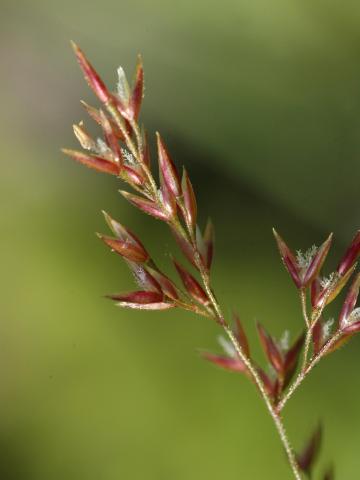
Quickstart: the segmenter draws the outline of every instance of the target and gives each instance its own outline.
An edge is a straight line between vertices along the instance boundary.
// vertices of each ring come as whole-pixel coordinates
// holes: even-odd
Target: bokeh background
[[[218,327],[204,320],[183,312],[141,313],[119,310],[101,296],[106,293],[127,290],[132,281],[123,263],[102,245],[92,232],[106,231],[100,210],[105,209],[139,234],[159,263],[171,272],[169,253],[177,250],[165,227],[136,212],[119,197],[117,181],[74,164],[60,153],[60,146],[75,147],[70,124],[86,118],[78,99],[96,103],[81,76],[68,42],[77,40],[110,85],[116,84],[115,69],[121,64],[132,74],[137,53],[143,53],[147,87],[143,118],[151,134],[158,129],[167,140],[177,165],[186,164],[198,193],[202,224],[211,213],[217,232],[214,284],[227,314],[237,308],[254,343],[256,318],[278,336],[287,328],[294,337],[303,327],[296,292],[282,267],[270,231],[274,224],[296,249],[320,243],[330,230],[337,236],[331,259],[334,265],[359,224],[360,131],[360,3],[354,0],[225,0],[221,2],[145,0],[92,2],[80,0],[0,1],[1,108],[0,241],[1,300],[0,347],[0,478],[4,480],[103,480],[287,479],[291,477],[273,427],[253,387],[241,377],[223,372],[200,360],[199,348],[217,350]],[[360,343],[357,339],[325,361],[315,372],[286,409],[286,424],[297,449],[320,418],[325,424],[325,442],[318,473],[334,458],[339,480],[359,478],[360,402]],[[258,347],[253,352],[263,361]]]

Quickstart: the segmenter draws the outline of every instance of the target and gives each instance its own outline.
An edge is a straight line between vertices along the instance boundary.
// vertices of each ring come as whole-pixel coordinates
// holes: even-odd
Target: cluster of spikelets
[[[246,334],[238,316],[234,314],[234,330],[230,327],[224,318],[211,287],[210,272],[213,255],[214,235],[212,224],[208,222],[202,234],[197,224],[197,203],[191,182],[185,169],[180,177],[161,137],[157,133],[158,181],[154,178],[151,168],[150,151],[146,132],[138,123],[144,88],[144,78],[141,58],[137,64],[134,85],[130,87],[123,70],[119,67],[117,92],[110,92],[79,48],[73,44],[78,61],[88,83],[103,105],[103,109],[97,109],[82,102],[89,115],[102,129],[103,139],[92,139],[82,123],[74,126],[74,133],[85,151],[62,150],[77,161],[98,171],[117,176],[131,187],[134,192],[121,191],[122,195],[138,209],[168,224],[181,251],[198,274],[199,280],[186,268],[173,258],[174,265],[182,284],[181,288],[158,268],[139,238],[127,228],[104,212],[105,218],[114,236],[99,235],[106,245],[123,257],[133,274],[140,290],[122,294],[109,295],[119,306],[147,310],[162,310],[178,307],[213,319],[223,327],[230,340],[220,339],[226,355],[204,353],[206,359],[225,369],[246,374],[269,400],[271,410],[278,416],[290,396],[314,365],[325,355],[335,350],[360,330],[360,309],[356,307],[360,284],[360,273],[355,275],[356,263],[360,253],[360,230],[355,236],[336,269],[328,278],[322,277],[322,270],[332,242],[331,234],[319,248],[313,247],[304,254],[294,254],[274,229],[274,234],[283,262],[300,294],[306,330],[290,345],[286,339],[279,341],[270,335],[261,324],[257,325],[260,341],[271,370],[268,374],[252,358]],[[298,469],[310,476],[320,446],[321,430],[317,429],[302,452],[296,458]],[[354,275],[334,328],[322,319],[325,307],[335,299]],[[291,386],[303,351],[302,369]],[[330,469],[322,478],[326,480],[334,479]]]
[[[276,231],[274,232],[282,259],[297,288],[305,294],[309,290],[311,312],[307,326],[312,333],[314,354],[318,354],[331,334],[329,323],[322,320],[322,314],[326,306],[330,304],[335,299],[354,275],[352,283],[347,293],[339,315],[336,327],[337,340],[328,352],[335,350],[354,334],[360,331],[360,310],[356,306],[360,285],[360,273],[354,274],[357,267],[357,262],[360,252],[360,229],[356,234],[339,263],[337,269],[326,278],[321,276],[322,269],[330,248],[332,240],[332,233],[318,249],[312,249],[312,254],[303,261],[304,257],[298,251],[297,259],[290,249]]]
[[[86,131],[82,122],[78,125],[74,125],[74,132],[80,143],[87,152],[64,149],[63,151],[77,161],[100,172],[116,175],[135,190],[136,194],[121,190],[122,195],[132,204],[142,211],[169,225],[179,246],[186,257],[196,269],[208,275],[211,267],[213,247],[213,228],[209,220],[203,235],[196,224],[197,210],[196,200],[191,182],[185,168],[181,179],[161,137],[157,133],[157,143],[160,186],[158,186],[151,172],[150,153],[146,133],[137,123],[143,95],[143,70],[140,58],[137,66],[134,87],[130,88],[122,69],[118,69],[119,79],[117,93],[110,93],[100,78],[78,47],[73,45],[80,65],[90,86],[104,105],[107,113],[83,103],[88,113],[102,128],[104,139],[93,139]],[[206,293],[197,280],[175,259],[174,264],[183,284],[185,291],[179,289],[165,274],[160,271],[140,240],[128,229],[104,212],[108,224],[115,237],[98,235],[108,246],[124,258],[132,271],[141,290],[129,293],[110,296],[121,306],[140,309],[161,310],[176,307],[181,307],[208,316],[215,316]]]
[[[356,269],[356,262],[360,249],[360,230],[355,236],[340,262],[336,271],[332,273],[327,281],[322,281],[321,271],[332,242],[332,235],[318,248],[311,247],[311,255],[307,254],[303,255],[299,251],[296,257],[278,233],[274,229],[274,233],[283,262],[297,288],[305,294],[308,289],[310,298],[311,312],[306,327],[311,332],[313,347],[313,355],[318,355],[331,338],[336,338],[331,347],[327,349],[326,354],[334,351],[342,345],[356,333],[360,331],[360,309],[356,307],[360,284],[360,273],[356,274],[347,294],[339,315],[335,331],[332,330],[333,321],[323,321],[322,314],[325,307],[334,300],[345,286]],[[274,402],[278,402],[296,372],[298,360],[306,337],[305,333],[301,334],[290,347],[287,343],[278,341],[266,332],[262,325],[258,323],[257,327],[261,344],[271,367],[273,375],[268,375],[258,366],[258,370],[269,395]],[[246,367],[234,350],[230,356],[220,356],[207,354],[208,359],[224,368],[239,372],[248,373]],[[247,339],[239,320],[235,318],[237,340],[242,347],[248,358],[251,358]]]

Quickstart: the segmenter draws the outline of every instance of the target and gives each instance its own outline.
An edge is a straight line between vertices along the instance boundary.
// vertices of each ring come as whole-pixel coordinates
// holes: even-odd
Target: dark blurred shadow
[[[0,430],[0,480],[26,480],[32,478],[28,472],[26,458],[21,453],[21,449],[6,433]]]

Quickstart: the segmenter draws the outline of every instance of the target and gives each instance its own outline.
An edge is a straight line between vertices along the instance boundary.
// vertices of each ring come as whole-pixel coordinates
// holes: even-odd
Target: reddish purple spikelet
[[[174,228],[170,227],[176,242],[182,252],[191,264],[196,268],[198,268],[195,261],[195,254],[194,249],[192,245],[189,240],[185,238]]]
[[[210,219],[209,219],[206,225],[203,238],[204,243],[205,247],[205,262],[206,266],[209,271],[211,267],[214,253],[214,228],[212,223]]]
[[[321,291],[321,286],[319,277],[316,277],[312,282],[310,286],[310,296],[311,304],[312,308],[315,308],[317,304],[318,298]]]
[[[108,295],[107,297],[114,300],[124,301],[141,304],[153,303],[157,303],[162,302],[164,296],[160,293],[147,291],[137,291],[124,294],[118,294]]]
[[[360,320],[351,323],[347,326],[344,327],[343,330],[344,335],[352,335],[359,332],[360,330]]]
[[[139,116],[144,92],[144,74],[141,56],[139,54],[136,69],[134,87],[130,90],[124,70],[120,67],[118,68],[119,84],[118,93],[113,95],[112,100],[118,111],[124,119],[128,122],[130,126],[133,126]]]
[[[317,252],[314,256],[307,270],[304,275],[303,282],[302,282],[304,286],[308,286],[318,275],[322,267],[327,256],[332,242],[333,235],[332,232],[325,241],[320,247]]]
[[[83,106],[90,117],[91,118],[98,124],[100,125],[100,110],[88,104],[83,100],[80,101],[80,102]]]
[[[235,325],[235,330],[234,332],[237,339],[242,349],[246,356],[246,357],[250,358],[250,349],[248,340],[244,329],[241,322],[238,314],[237,313],[233,313],[233,317]]]
[[[101,102],[105,103],[109,101],[111,97],[111,95],[107,88],[95,70],[85,56],[81,49],[73,42],[71,42],[73,48],[79,64],[89,85],[92,89]]]
[[[341,310],[339,318],[339,328],[343,329],[348,326],[350,316],[355,307],[359,293],[360,285],[360,273],[358,273],[355,278],[355,279],[350,288],[347,295],[344,303]]]
[[[177,210],[177,206],[176,199],[173,194],[169,189],[167,183],[163,182],[161,177],[161,193],[162,201],[169,216],[169,218],[173,218],[176,216]]]
[[[182,183],[181,184],[183,196],[184,206],[184,212],[185,220],[187,224],[190,228],[194,230],[196,226],[197,212],[197,204],[196,199],[192,185],[188,175],[185,169],[183,171]]]
[[[360,230],[358,230],[353,239],[349,247],[346,251],[338,266],[337,271],[339,275],[344,276],[353,266],[356,262],[360,254]]]
[[[157,133],[157,139],[158,157],[160,174],[160,178],[165,182],[167,186],[169,191],[173,194],[175,198],[181,196],[180,180],[175,166],[163,142],[159,133]]]
[[[219,355],[217,355],[210,353],[206,352],[202,354],[205,359],[218,366],[222,368],[233,372],[246,373],[247,369],[245,365],[242,361],[237,358],[233,358]]]
[[[288,351],[284,354],[284,378],[285,376],[283,388],[286,388],[292,379],[295,373],[298,364],[301,351],[304,344],[305,339],[305,335],[303,332],[295,341]]]
[[[115,161],[119,164],[119,168],[121,168],[123,163],[123,157],[120,146],[118,142],[118,139],[115,133],[115,131],[110,121],[103,111],[100,109],[100,122],[103,129],[106,142],[110,149],[114,157]]]
[[[163,300],[163,295],[159,293],[147,291],[136,291],[126,294],[120,294],[108,295],[107,298],[111,299],[116,301],[119,306],[133,309],[148,310],[166,310],[175,306],[174,304],[165,302]]]
[[[136,65],[135,81],[133,89],[130,100],[130,108],[132,115],[135,120],[138,118],[143,98],[144,88],[144,75],[142,59],[140,55],[138,57],[137,67]]]
[[[74,133],[80,144],[85,150],[92,150],[94,151],[96,147],[96,143],[95,141],[84,128],[82,122],[78,125],[74,124],[73,129]]]
[[[145,213],[152,216],[157,219],[165,221],[169,220],[169,215],[159,208],[156,203],[145,199],[141,197],[130,193],[125,191],[120,191],[121,194],[131,203],[139,209]]]
[[[173,258],[173,262],[186,290],[191,297],[195,300],[201,304],[206,306],[209,304],[209,300],[205,292],[196,279],[183,267],[175,260]]]
[[[297,288],[301,288],[302,284],[300,276],[300,271],[298,267],[296,259],[294,255],[284,241],[276,231],[277,230],[273,229],[273,233],[275,237],[277,243],[281,258],[292,279],[297,287]]]
[[[82,104],[89,115],[97,124],[101,125],[101,121],[100,110],[87,104],[86,102],[82,101],[81,100],[81,104]],[[109,119],[110,122],[114,132],[116,136],[119,140],[124,140],[124,138],[123,134],[119,128],[114,122],[112,119]]]
[[[271,364],[278,374],[282,376],[284,373],[284,361],[283,356],[272,337],[267,333],[263,326],[259,323],[257,323],[257,327],[261,344],[263,348],[265,354],[267,358]]]
[[[107,212],[103,211],[102,212],[107,223],[109,227],[112,231],[119,239],[126,240],[129,238],[129,234],[130,232],[121,224],[110,216]]]
[[[320,351],[324,344],[323,333],[323,322],[321,318],[316,322],[316,323],[312,330],[312,337],[314,354],[317,355]]]
[[[122,172],[124,176],[131,185],[142,186],[143,186],[144,182],[144,178],[142,173],[139,168],[134,168],[124,165],[122,168]]]
[[[160,284],[148,270],[147,265],[131,261],[125,259],[127,264],[134,276],[134,278],[138,286],[144,290],[154,292],[163,293],[163,290]]]
[[[62,149],[62,152],[72,158],[76,161],[90,168],[98,171],[104,173],[115,175],[119,175],[119,166],[116,164],[104,158],[94,155],[90,155],[83,152],[67,149]]]
[[[322,430],[321,425],[319,425],[306,444],[303,450],[297,457],[298,464],[302,471],[309,475],[311,472],[315,462],[319,454],[321,446],[322,436]]]
[[[144,263],[148,261],[150,257],[148,253],[142,248],[138,245],[134,243],[127,240],[122,240],[115,238],[109,237],[104,235],[98,234],[99,238],[114,251],[129,260],[139,263]]]
[[[327,305],[333,301],[339,294],[346,285],[354,272],[356,268],[356,264],[355,264],[341,277],[337,272],[335,279],[326,286],[319,291],[314,301],[313,308],[321,308]]]
[[[293,253],[278,233],[273,228],[273,232],[284,264],[295,284],[299,288],[308,287],[311,283],[318,275],[322,267],[330,248],[333,234],[331,234],[312,257],[309,264],[301,265]]]
[[[104,210],[103,213],[106,221],[110,228],[116,236],[119,239],[135,245],[138,249],[142,251],[144,256],[149,256],[143,244],[137,236],[127,228],[114,219],[107,213]]]
[[[168,297],[172,299],[177,300],[179,297],[177,289],[173,282],[164,274],[161,272],[150,267],[148,267],[148,271],[151,275],[157,282],[160,286],[162,292]]]

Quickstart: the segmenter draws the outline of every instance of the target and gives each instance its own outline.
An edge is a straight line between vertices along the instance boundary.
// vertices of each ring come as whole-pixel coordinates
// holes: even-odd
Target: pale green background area
[[[253,387],[240,377],[219,371],[199,359],[198,348],[216,349],[217,326],[183,312],[139,313],[119,310],[102,298],[105,293],[129,289],[132,281],[121,260],[108,252],[92,232],[106,230],[99,210],[105,209],[138,233],[159,263],[171,273],[169,253],[177,250],[164,226],[137,213],[119,197],[117,181],[76,166],[58,152],[61,146],[74,146],[70,124],[85,117],[77,101],[82,98],[95,103],[77,67],[68,44],[71,37],[82,46],[109,84],[114,84],[117,65],[133,69],[137,52],[143,53],[147,86],[143,117],[151,134],[158,128],[168,141],[178,166],[186,163],[197,190],[202,223],[210,213],[218,231],[213,282],[227,314],[237,307],[252,341],[254,354],[261,358],[254,330],[254,319],[260,320],[278,336],[288,327],[294,336],[303,328],[296,293],[281,265],[270,232],[275,224],[297,249],[321,242],[330,228],[337,236],[330,267],[335,264],[346,242],[359,226],[360,130],[360,5],[354,1],[268,1],[178,2],[150,1],[126,2],[105,0],[101,2],[65,1],[0,2],[0,27],[1,173],[0,177],[1,251],[0,396],[0,479],[43,480],[77,479],[96,480],[290,479],[290,474],[273,427]],[[327,427],[321,467],[334,458],[339,479],[356,479],[359,474],[360,415],[359,342],[358,338],[319,367],[286,410],[286,424],[297,448],[320,418]]]

